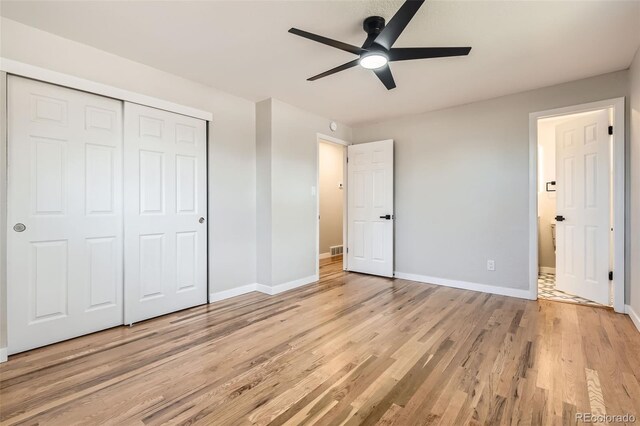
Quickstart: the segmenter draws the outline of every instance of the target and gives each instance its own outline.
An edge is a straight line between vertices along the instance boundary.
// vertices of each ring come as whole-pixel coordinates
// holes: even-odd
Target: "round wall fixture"
[[[331,122],[329,127],[330,127],[331,132],[332,131],[336,131],[338,126],[336,122]]]

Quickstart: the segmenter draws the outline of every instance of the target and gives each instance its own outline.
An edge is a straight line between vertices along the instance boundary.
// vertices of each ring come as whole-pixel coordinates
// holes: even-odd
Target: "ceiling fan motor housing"
[[[385,25],[385,18],[378,16],[372,16],[365,19],[363,23],[363,28],[366,33],[370,35],[376,35],[381,32]]]

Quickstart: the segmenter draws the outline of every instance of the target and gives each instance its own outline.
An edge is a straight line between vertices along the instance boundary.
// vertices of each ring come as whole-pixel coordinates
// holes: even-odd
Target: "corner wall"
[[[316,269],[317,244],[316,239],[318,190],[317,185],[318,164],[317,147],[317,133],[329,133],[330,120],[305,111],[274,99],[267,99],[257,105],[258,143],[257,167],[259,176],[258,205],[259,285],[281,289],[288,288],[317,280]],[[351,141],[351,128],[338,123],[338,129],[333,136],[347,141]],[[268,246],[269,254],[263,254]],[[261,263],[269,261],[268,265]]]
[[[266,285],[271,285],[272,251],[271,234],[272,212],[271,190],[272,120],[272,103],[270,99],[256,103],[256,171],[257,181],[256,204],[258,213],[256,218],[257,246],[257,282]]]
[[[464,284],[472,288],[489,288],[505,294],[526,296],[529,286],[529,223],[529,113],[628,95],[628,71],[620,71],[591,78],[399,119],[354,127],[354,143],[386,139],[395,139],[396,270],[404,275]],[[487,271],[486,264],[489,259],[495,260],[496,271]]]

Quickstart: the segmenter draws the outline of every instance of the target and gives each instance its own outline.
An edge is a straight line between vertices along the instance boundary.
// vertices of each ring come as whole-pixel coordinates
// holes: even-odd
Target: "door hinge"
[[[608,129],[608,133],[609,135],[613,135],[613,126],[609,126]]]
[[[346,253],[349,253],[349,249],[347,246],[346,251]]]
[[[609,276],[609,281],[613,281],[613,271],[609,271],[608,278]]]
[[[349,157],[347,157],[346,160],[347,164],[349,161]]]

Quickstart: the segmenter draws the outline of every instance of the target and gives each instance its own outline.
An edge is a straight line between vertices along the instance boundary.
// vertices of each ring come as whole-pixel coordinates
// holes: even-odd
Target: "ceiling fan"
[[[472,47],[420,47],[394,48],[393,45],[425,0],[407,0],[385,26],[385,18],[377,16],[372,16],[365,19],[363,23],[363,28],[368,35],[362,47],[352,45],[311,33],[293,27],[288,32],[359,56],[359,58],[307,79],[309,81],[313,81],[359,65],[367,69],[371,69],[378,77],[388,90],[393,89],[396,85],[388,63],[396,61],[468,55]]]

